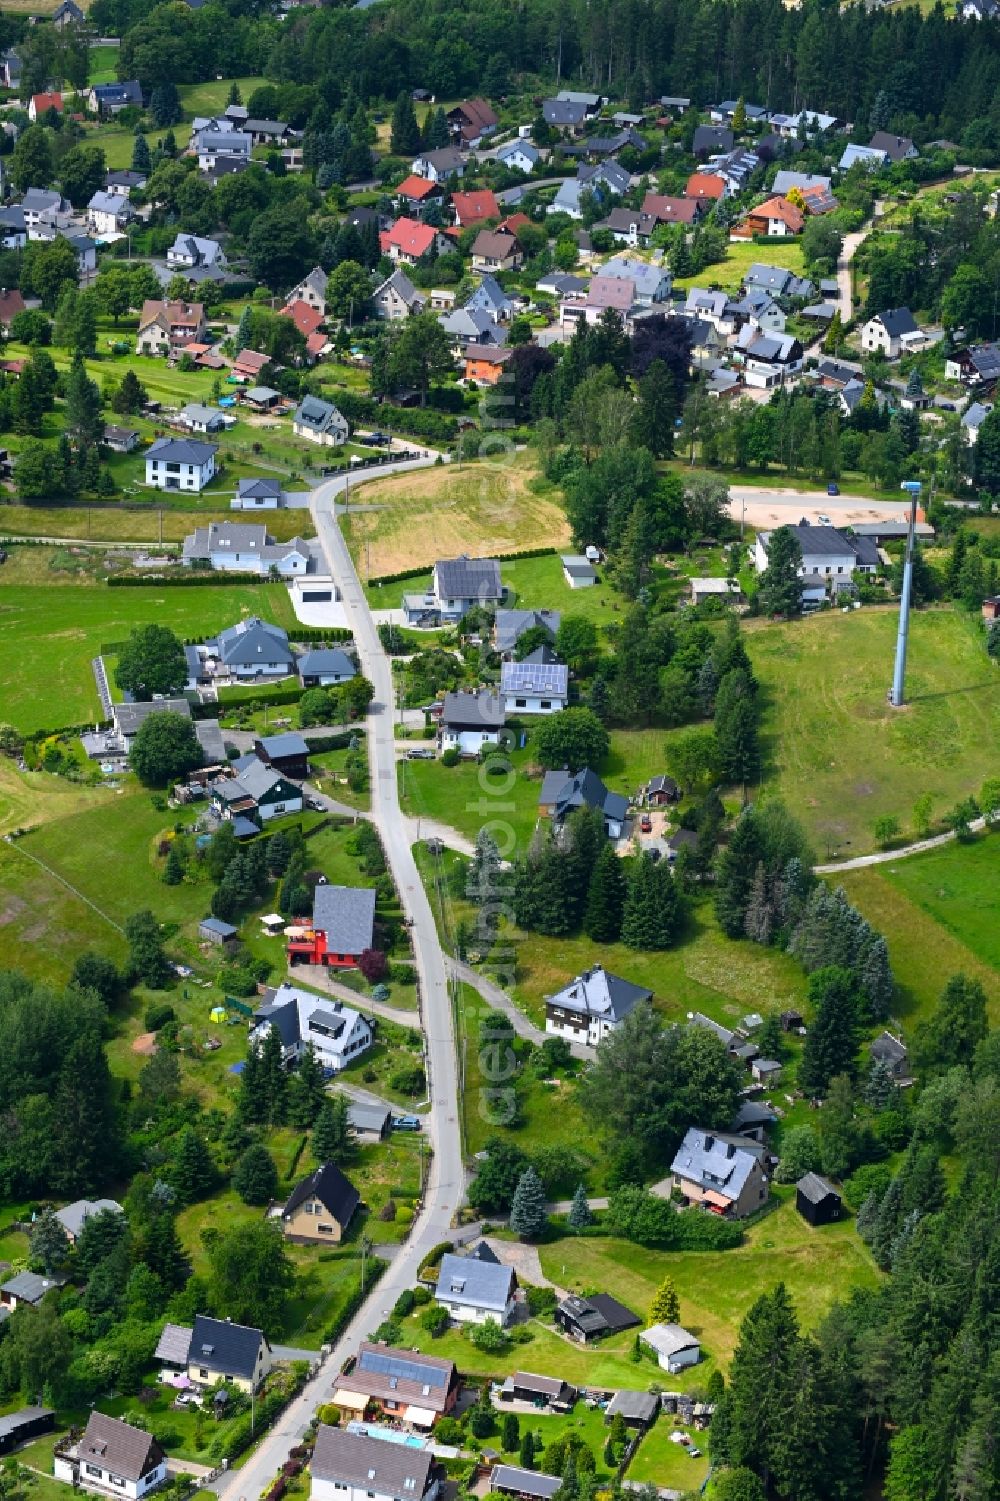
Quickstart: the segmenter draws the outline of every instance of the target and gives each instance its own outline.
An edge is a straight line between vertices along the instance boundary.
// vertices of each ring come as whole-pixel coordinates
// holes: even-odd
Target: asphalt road
[[[461,1149],[455,1040],[446,969],[430,907],[412,855],[408,823],[399,809],[393,727],[393,687],[389,661],[382,649],[358,577],[333,515],[334,500],[343,482],[334,479],[312,492],[311,509],[330,572],[338,583],[358,649],[362,669],[376,689],[367,722],[372,786],[372,817],[381,835],[404,911],[410,920],[416,967],[420,981],[421,1011],[432,1103],[425,1120],[432,1149],[423,1201],[410,1235],[379,1284],[337,1342],[315,1376],[239,1471],[223,1476],[214,1488],[227,1501],[256,1501],[305,1430],[317,1406],[329,1400],[333,1378],[358,1345],[386,1317],[400,1292],[414,1283],[419,1262],[431,1248],[449,1236],[450,1223],[464,1196],[465,1178]]]

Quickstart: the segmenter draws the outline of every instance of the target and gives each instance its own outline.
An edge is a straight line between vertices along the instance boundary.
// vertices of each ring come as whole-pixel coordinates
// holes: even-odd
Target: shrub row
[[[319,737],[311,737],[308,741],[309,749],[311,754],[321,754],[325,752],[339,750],[348,748],[354,732],[345,732]]]
[[[170,574],[154,573],[144,573],[118,574],[109,576],[106,581],[108,587],[196,587],[260,585],[274,582],[268,577],[257,574],[231,571],[195,571],[185,570]]]
[[[332,394],[338,407],[349,422],[375,423],[430,440],[450,441],[457,435],[458,427],[457,419],[432,409],[408,409],[377,402],[372,398],[338,388]]]
[[[556,556],[559,549],[549,546],[502,553],[497,553],[493,555],[498,562],[512,562],[520,560],[546,556]],[[423,566],[401,570],[391,573],[374,577],[369,580],[370,585],[377,586],[424,576],[431,571],[429,567]]]
[[[324,1343],[334,1344],[347,1324],[362,1305],[375,1283],[382,1275],[388,1266],[387,1262],[372,1255],[367,1261],[366,1275],[370,1278],[364,1291],[359,1286],[350,1294],[325,1332]]]
[[[219,704],[215,707],[222,710],[235,705],[259,704],[264,705],[289,705],[298,703],[304,691],[300,685],[292,687],[282,687],[277,685],[262,687],[240,687],[220,689]]]

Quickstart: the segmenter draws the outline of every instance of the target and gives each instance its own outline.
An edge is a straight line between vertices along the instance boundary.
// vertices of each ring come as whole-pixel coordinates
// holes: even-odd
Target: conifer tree
[[[606,843],[599,855],[590,880],[583,922],[585,934],[596,943],[614,943],[620,940],[626,890],[627,886],[623,863],[610,843]]]
[[[316,1118],[312,1133],[312,1152],[317,1163],[333,1162],[341,1165],[350,1159],[353,1151],[353,1139],[349,1119],[349,1109],[346,1096],[338,1092],[326,1098]]]
[[[178,1139],[174,1152],[171,1167],[171,1180],[181,1202],[188,1204],[205,1195],[213,1185],[215,1178],[215,1167],[205,1142],[194,1127],[188,1125]]]
[[[534,1168],[530,1166],[521,1174],[513,1199],[510,1216],[510,1227],[523,1240],[537,1239],[543,1232],[548,1222],[543,1186]]]
[[[652,1301],[650,1309],[650,1323],[678,1323],[680,1319],[680,1308],[679,1299],[672,1278],[666,1276],[660,1285]]]
[[[799,1078],[803,1088],[817,1095],[825,1094],[833,1078],[838,1075],[853,1076],[856,1064],[857,1042],[857,1017],[854,981],[850,971],[832,966],[814,972],[810,979],[809,994],[815,1012],[808,1028],[801,1060]]]
[[[578,1233],[594,1223],[594,1215],[589,1205],[584,1184],[580,1183],[575,1191],[568,1216],[567,1222],[570,1229]]]
[[[419,151],[421,141],[420,130],[415,113],[411,94],[405,89],[400,92],[393,110],[391,122],[390,147],[393,154],[407,156]]]
[[[310,1043],[300,1060],[297,1068],[289,1081],[288,1096],[288,1115],[291,1123],[301,1129],[307,1129],[313,1125],[326,1099],[325,1084],[322,1068]]]

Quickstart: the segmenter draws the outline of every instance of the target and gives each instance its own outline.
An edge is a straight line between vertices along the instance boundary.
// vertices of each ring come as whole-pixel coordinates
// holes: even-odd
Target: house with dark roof
[[[33,1307],[38,1307],[48,1292],[64,1284],[65,1277],[49,1277],[30,1271],[21,1271],[0,1285],[0,1306],[11,1311],[24,1304]]]
[[[798,571],[800,577],[818,577],[834,583],[838,578],[848,582],[855,571],[874,576],[879,566],[878,547],[870,537],[856,536],[825,525],[813,524],[804,519],[796,525],[787,527],[801,548],[802,559]],[[754,565],[761,573],[766,569],[771,537],[771,531],[758,533],[753,549]]]
[[[451,1361],[363,1340],[352,1364],[334,1378],[333,1399],[339,1408],[361,1418],[372,1412],[383,1412],[414,1427],[429,1428],[440,1417],[452,1411],[458,1398],[461,1383],[456,1366]]]
[[[186,438],[161,437],[152,443],[145,456],[145,485],[163,490],[184,491],[200,493],[216,474],[215,460],[219,445]]]
[[[412,1501],[435,1501],[440,1491],[440,1480],[432,1453],[425,1449],[320,1424],[310,1465],[312,1501]]]
[[[888,162],[893,163],[916,159],[920,154],[912,139],[881,130],[875,132],[869,144],[870,149],[883,152]]]
[[[603,1338],[607,1335],[638,1327],[642,1321],[636,1314],[608,1294],[598,1293],[585,1297],[573,1295],[566,1298],[557,1306],[554,1317],[556,1325],[572,1338],[584,1344]]]
[[[550,1034],[563,1037],[569,1041],[595,1046],[614,1030],[637,1004],[651,1002],[653,992],[609,972],[600,965],[596,965],[579,975],[561,990],[545,998],[546,1010],[545,1031]]]
[[[197,1386],[211,1386],[222,1380],[247,1392],[257,1390],[272,1367],[275,1359],[269,1342],[261,1330],[206,1316],[196,1315],[193,1325],[188,1353],[187,1376]]]
[[[514,1269],[507,1265],[447,1253],[442,1257],[435,1295],[436,1299],[457,1322],[482,1324],[488,1319],[493,1319],[505,1327],[513,1314],[518,1283]]]
[[[832,1183],[818,1174],[809,1172],[796,1182],[796,1210],[807,1222],[815,1226],[834,1222],[840,1218],[842,1211],[842,1196]]]
[[[627,1426],[646,1431],[655,1421],[660,1409],[659,1397],[656,1393],[619,1389],[614,1394],[605,1411],[605,1417],[608,1422],[620,1415]]]
[[[446,693],[439,721],[439,737],[442,750],[456,749],[462,757],[476,757],[487,746],[498,745],[505,722],[505,713],[501,694],[478,690],[473,692],[459,691]]]
[[[570,1411],[576,1403],[579,1394],[576,1388],[560,1378],[538,1375],[528,1372],[516,1371],[506,1377],[499,1393],[500,1402],[517,1401],[556,1411]]]
[[[448,124],[454,138],[465,148],[473,148],[481,141],[494,133],[499,125],[498,117],[492,107],[483,97],[477,97],[459,102],[447,112]]]
[[[624,830],[628,809],[628,800],[620,794],[610,793],[597,773],[586,767],[572,773],[567,769],[547,771],[543,779],[539,800],[539,809],[542,816],[551,818],[554,824],[561,824],[568,815],[579,807],[600,808],[604,814],[606,830],[610,838],[619,839]]]
[[[237,776],[224,776],[213,782],[209,788],[212,807],[217,817],[233,822],[247,821],[257,833],[263,824],[273,819],[302,811],[303,796],[300,788],[251,754],[237,762]]]
[[[724,126],[702,125],[695,128],[692,146],[693,154],[697,157],[706,158],[710,156],[729,153],[733,150],[735,143],[735,136],[732,130]]]
[[[549,98],[542,101],[542,114],[546,124],[553,130],[575,134],[581,133],[587,116],[586,107],[582,102]]]
[[[355,1102],[348,1105],[348,1125],[355,1139],[362,1143],[373,1143],[387,1139],[391,1131],[392,1110],[387,1106]]]
[[[411,168],[413,175],[429,181],[434,184],[443,183],[452,178],[460,178],[464,175],[465,159],[461,151],[454,147],[446,147],[424,151],[414,159]],[[433,242],[433,233],[428,243]]]
[[[311,395],[305,395],[293,414],[292,425],[295,434],[323,446],[340,446],[347,441],[349,430],[347,421],[334,404]]]
[[[341,1241],[360,1202],[360,1193],[336,1164],[327,1161],[296,1185],[281,1211],[282,1232],[287,1240],[304,1243],[337,1243]]]
[[[426,302],[424,294],[418,291],[403,271],[397,267],[376,289],[373,295],[376,316],[391,321],[401,321],[422,310]]]
[[[520,244],[515,235],[495,229],[482,228],[479,232],[471,248],[472,270],[477,273],[492,273],[515,271],[523,264],[524,255]]]
[[[283,1061],[290,1067],[298,1062],[310,1047],[324,1071],[335,1075],[370,1047],[374,1037],[374,1028],[369,1019],[336,997],[316,994],[284,981],[280,986],[267,992],[264,1003],[255,1012],[250,1026],[249,1045],[259,1049],[271,1029],[276,1030],[281,1040]]]
[[[500,692],[507,714],[551,714],[566,707],[569,693],[568,683],[569,671],[565,665],[555,661],[525,659],[520,661],[505,661],[501,668]]]
[[[516,1466],[504,1464],[495,1464],[489,1476],[489,1492],[516,1498],[520,1501],[551,1501],[562,1486],[561,1478]]]
[[[284,499],[284,492],[280,480],[264,478],[255,478],[243,476],[238,481],[236,495],[230,503],[231,509],[246,511],[275,510],[282,506]]]
[[[324,882],[315,888],[312,923],[291,939],[287,949],[290,963],[313,963],[335,968],[356,967],[361,954],[373,946],[376,892],[372,889],[334,885]]]
[[[182,270],[206,266],[225,269],[227,262],[221,246],[216,239],[197,236],[181,232],[177,235],[174,242],[167,250],[166,259],[168,267],[172,270]]]
[[[496,560],[487,558],[471,558],[465,554],[457,558],[437,561],[433,569],[431,592],[443,620],[457,621],[473,607],[495,605],[502,600],[504,591],[500,576],[500,566]]]
[[[977,386],[997,381],[1000,377],[1000,345],[993,343],[983,343],[967,347],[946,358],[944,370],[946,379],[959,381],[968,386]]]
[[[255,740],[253,749],[258,759],[268,766],[288,777],[303,779],[308,775],[308,744],[299,732],[285,732],[280,734]]]
[[[295,657],[288,642],[287,633],[280,627],[256,617],[249,617],[219,632],[217,637],[188,648],[190,670],[189,687],[196,687],[200,682],[227,677],[239,681],[251,681],[289,676],[295,669]]]
[[[205,527],[200,527],[183,539],[181,559],[186,566],[198,566],[264,575],[274,572],[286,578],[308,573],[313,555],[308,544],[298,537],[288,542],[277,543],[263,525],[231,522],[211,522]]]
[[[907,1048],[901,1039],[885,1029],[870,1045],[869,1050],[872,1059],[887,1065],[894,1078],[900,1081],[909,1079],[910,1074]]]
[[[121,1420],[92,1410],[84,1433],[76,1443],[56,1450],[53,1465],[54,1477],[90,1493],[123,1496],[133,1501],[152,1492],[168,1479],[166,1454],[152,1435]]]
[[[769,1180],[764,1168],[765,1150],[761,1145],[745,1138],[693,1127],[688,1129],[671,1165],[675,1186],[689,1204],[702,1206],[712,1212],[728,1218],[742,1218],[752,1213],[766,1201],[769,1191]]]
[[[353,659],[343,649],[318,647],[305,652],[298,659],[297,668],[303,687],[330,686],[350,681],[357,676],[358,669]]]
[[[505,610],[497,609],[494,621],[493,641],[496,650],[502,657],[512,654],[518,641],[527,631],[539,628],[546,632],[550,641],[554,643],[561,619],[561,612],[548,610],[518,609]]]
[[[55,1421],[55,1411],[37,1406],[29,1406],[7,1414],[0,1417],[0,1456],[6,1455],[29,1440],[53,1429]]]
[[[909,308],[897,308],[887,310],[875,315],[861,326],[861,349],[866,354],[880,352],[890,359],[896,359],[904,349],[907,336],[920,335],[920,330]]]

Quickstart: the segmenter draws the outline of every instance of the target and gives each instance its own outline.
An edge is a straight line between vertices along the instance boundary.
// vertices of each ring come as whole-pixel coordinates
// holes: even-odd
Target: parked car
[[[640,820],[640,828],[642,833],[652,833],[652,821],[651,816],[647,813],[643,813]]]
[[[399,1131],[415,1131],[419,1132],[422,1128],[422,1123],[418,1117],[411,1115],[402,1115],[391,1117],[391,1129]]]
[[[827,487],[827,495],[835,497],[840,495],[839,487],[835,482],[830,482]]]
[[[817,518],[818,524],[825,526],[832,526],[832,522],[830,517],[821,513]]]
[[[322,800],[316,797],[308,797],[305,799],[307,807],[314,811],[324,811],[325,806]]]
[[[435,751],[430,747],[409,747],[406,751],[406,758],[411,760],[418,759],[426,760],[435,758]]]

